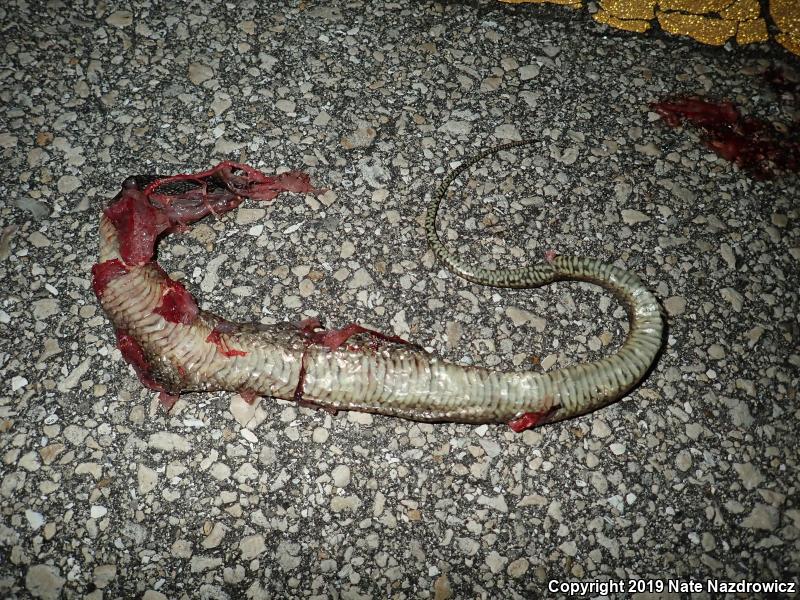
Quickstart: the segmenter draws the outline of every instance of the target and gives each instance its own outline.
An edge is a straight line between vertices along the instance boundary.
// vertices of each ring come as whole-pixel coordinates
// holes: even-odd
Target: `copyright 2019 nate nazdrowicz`
[[[798,589],[798,580],[786,580],[757,581],[739,580],[734,581],[717,579],[697,580],[667,579],[610,579],[608,580],[574,581],[549,580],[547,590],[552,593],[560,593],[570,597],[611,596],[641,593],[671,593],[686,594],[697,593],[720,594],[768,594],[791,595],[796,594]]]

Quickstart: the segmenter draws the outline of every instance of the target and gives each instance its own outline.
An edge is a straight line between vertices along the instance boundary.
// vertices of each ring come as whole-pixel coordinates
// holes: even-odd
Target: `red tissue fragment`
[[[387,336],[365,328],[357,324],[353,323],[345,326],[339,329],[325,330],[314,332],[313,339],[315,343],[325,346],[332,351],[337,349],[342,346],[352,337],[360,333],[367,333],[380,339],[387,339]]]
[[[308,175],[298,172],[289,172],[274,177],[268,176],[247,165],[226,161],[209,170],[193,174],[184,174],[157,179],[140,191],[135,184],[124,186],[117,200],[105,209],[105,214],[115,226],[119,240],[121,258],[128,265],[142,265],[152,260],[157,237],[166,232],[183,229],[189,224],[211,214],[218,215],[235,208],[247,198],[258,200],[271,200],[284,191],[318,193],[322,191],[311,187]]]
[[[260,395],[258,392],[248,389],[238,390],[238,394],[245,400],[245,402],[251,405],[254,404],[257,399]]]
[[[509,426],[514,432],[519,433],[543,423],[547,422],[546,417],[553,411],[542,411],[540,412],[531,412],[525,413],[520,417],[514,419],[508,423]]]
[[[134,189],[124,189],[120,199],[105,209],[104,213],[114,225],[119,240],[120,254],[124,262],[128,265],[141,265],[149,262],[152,258],[157,237],[171,226],[166,214],[148,202],[147,198],[140,192]]]
[[[758,118],[741,115],[738,109],[730,102],[716,102],[694,97],[684,97],[651,104],[653,110],[659,114],[670,127],[677,127],[685,122],[701,129],[703,142],[721,157],[736,164],[757,179],[770,179],[783,172],[796,172],[800,167],[800,121],[788,126],[778,126]]]
[[[325,330],[318,319],[310,318],[297,322],[293,322],[294,326],[304,338],[307,348],[312,345],[317,345],[325,347],[330,351],[334,351],[344,346],[349,339],[356,335],[363,333],[368,334],[370,347],[375,351],[387,343],[411,345],[408,341],[396,336],[390,336],[364,327],[354,323],[349,324],[339,329]],[[306,372],[306,351],[302,357],[298,381],[294,394],[294,400],[302,406],[317,408],[318,404],[304,399],[304,388]],[[336,414],[337,410],[330,407],[321,407],[332,414]]]
[[[298,377],[298,382],[293,395],[293,400],[298,403],[303,402],[304,389],[306,372],[305,352],[301,358],[301,362],[300,369]]]
[[[151,389],[165,393],[165,388],[154,380],[151,371],[151,367],[147,360],[142,348],[134,338],[121,329],[116,330],[117,345],[122,355],[124,360],[132,366],[136,372],[142,384]]]
[[[119,259],[112,259],[92,266],[92,287],[96,296],[100,298],[111,281],[129,272],[126,266]]]
[[[173,395],[163,391],[159,393],[158,398],[160,403],[168,413],[172,409],[175,403],[179,400],[180,396],[178,395]]]
[[[163,284],[166,291],[162,297],[161,304],[153,312],[160,315],[166,320],[175,323],[179,323],[187,325],[192,323],[197,316],[199,310],[194,298],[185,288],[182,284],[171,279],[166,279]]]
[[[215,327],[206,338],[206,342],[215,344],[222,355],[227,357],[246,356],[247,352],[231,348],[228,345],[222,337],[221,338],[223,331]]]
[[[389,335],[352,323],[338,329],[325,330],[317,319],[306,319],[295,324],[309,342],[324,346],[333,351],[343,346],[349,339],[358,334],[365,333],[378,344],[385,342],[398,344],[411,345],[408,341],[396,336]]]
[[[226,161],[207,171],[191,174],[182,174],[159,179],[147,186],[143,192],[147,196],[159,200],[175,198],[182,198],[184,206],[176,208],[186,210],[192,222],[210,213],[225,212],[234,208],[245,198],[267,201],[271,200],[284,191],[300,193],[319,193],[325,190],[313,188],[308,175],[301,172],[287,172],[273,177],[264,174],[248,165],[230,161]],[[170,195],[158,193],[159,188],[181,181],[187,181],[198,185],[192,189],[182,194]],[[210,191],[207,184],[212,177],[224,183],[226,189]],[[207,201],[203,206],[193,205],[189,200],[207,196]],[[232,206],[225,206],[231,200],[231,196],[242,198]],[[202,212],[202,216],[191,216],[192,211]],[[203,208],[207,208],[208,212],[203,212]]]
[[[224,162],[209,170],[193,174],[184,174],[158,179],[140,190],[137,178],[129,178],[116,198],[103,212],[116,229],[121,260],[113,259],[94,265],[92,286],[96,295],[101,297],[111,281],[129,272],[130,267],[151,264],[156,268],[161,269],[153,260],[156,242],[162,234],[186,229],[187,225],[210,214],[218,215],[233,209],[246,199],[271,200],[283,191],[321,193],[312,187],[306,173],[290,172],[270,177],[247,165],[231,162]],[[162,299],[154,312],[170,322],[188,324],[194,321],[199,311],[195,300],[182,284],[171,279],[163,272]],[[173,406],[178,397],[170,394],[156,381],[144,351],[135,338],[119,328],[116,332],[118,346],[124,359],[133,366],[143,385],[160,392],[159,399],[168,410]],[[207,341],[215,344],[226,357],[243,356],[247,353],[230,347],[220,335],[231,332],[223,322],[208,335]],[[253,402],[257,394],[245,389],[242,396],[249,402]],[[183,378],[187,374],[179,364],[176,368]]]

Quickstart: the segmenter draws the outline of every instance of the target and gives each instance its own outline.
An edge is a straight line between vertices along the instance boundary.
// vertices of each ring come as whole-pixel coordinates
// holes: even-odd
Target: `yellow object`
[[[500,0],[503,2],[510,4],[520,4],[527,3],[542,4],[547,3],[559,5],[567,6],[571,8],[583,8],[582,0]]]
[[[800,55],[800,36],[793,36],[786,34],[778,34],[775,39],[788,50],[795,54]]]
[[[750,21],[745,21],[740,23],[737,33],[736,40],[739,44],[744,45],[756,42],[766,42],[769,38],[766,24],[762,18]]]
[[[599,22],[615,28],[639,33],[643,33],[650,29],[650,21],[641,19],[621,19],[617,17],[612,13],[601,8],[599,12],[594,15],[594,19]]]
[[[660,10],[669,11],[678,11],[697,15],[713,13],[717,13],[732,4],[732,0],[661,0],[658,2]]]
[[[592,17],[598,22],[615,28],[642,33],[648,31],[656,21],[663,30],[676,35],[685,35],[706,44],[721,45],[732,39],[742,45],[751,43],[772,41],[780,44],[789,52],[800,55],[800,0],[598,0],[600,10]],[[565,5],[575,8],[585,8],[584,0],[499,0],[508,3],[548,3]],[[768,16],[779,31],[770,34],[766,24]]]
[[[722,19],[678,12],[659,12],[658,19],[661,26],[664,30],[674,34],[683,34],[688,35],[703,43],[713,45],[721,45],[736,34],[737,25],[735,22]]]
[[[760,17],[760,6],[757,0],[737,0],[720,12],[721,17],[728,20],[732,20],[741,22],[753,20]]]
[[[600,4],[603,10],[620,19],[627,20],[652,20],[655,16],[655,7],[658,0],[601,0]]]
[[[778,42],[791,52],[800,55],[800,3],[796,0],[773,0],[770,4],[770,13],[775,24],[782,32],[774,37]]]

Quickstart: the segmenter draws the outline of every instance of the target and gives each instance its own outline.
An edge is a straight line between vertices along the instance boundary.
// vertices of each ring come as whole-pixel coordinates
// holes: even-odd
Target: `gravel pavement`
[[[158,2],[110,3],[9,0],[0,7],[0,315],[0,590],[2,598],[164,599],[291,598],[531,598],[566,595],[562,582],[596,584],[579,597],[681,598],[665,580],[701,586],[692,598],[710,598],[722,582],[796,582],[800,566],[798,283],[800,279],[800,187],[796,176],[758,182],[707,149],[694,130],[666,128],[648,103],[675,95],[698,94],[734,101],[745,112],[787,124],[798,117],[799,96],[772,89],[760,74],[776,64],[797,81],[798,61],[774,47],[707,48],[678,37],[631,35],[598,25],[586,13],[550,6],[508,6],[484,2],[191,2],[179,10]],[[113,333],[90,288],[100,211],[128,174],[197,171],[224,159],[243,160],[269,173],[300,168],[330,192],[318,197],[284,194],[271,206],[250,204],[218,221],[207,220],[159,246],[159,261],[210,309],[232,320],[272,322],[316,318],[335,328],[355,321],[414,341],[451,360],[501,369],[551,369],[613,353],[627,330],[626,314],[613,298],[588,284],[564,283],[535,290],[509,291],[471,285],[442,270],[426,247],[422,227],[426,200],[448,170],[486,147],[521,138],[540,142],[489,158],[456,182],[440,224],[449,247],[468,260],[499,268],[541,260],[546,251],[596,256],[638,272],[663,302],[669,327],[662,356],[642,385],[621,402],[590,415],[518,434],[503,426],[434,425],[354,413],[329,414],[266,398],[254,407],[232,394],[189,394],[167,415],[119,356]]]

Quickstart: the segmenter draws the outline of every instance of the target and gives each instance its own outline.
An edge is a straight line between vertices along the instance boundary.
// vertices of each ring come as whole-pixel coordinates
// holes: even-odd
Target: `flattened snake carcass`
[[[529,288],[564,280],[590,281],[612,292],[626,307],[630,322],[628,336],[616,353],[593,361],[544,372],[503,372],[475,366],[461,366],[435,357],[412,343],[353,324],[328,331],[315,319],[269,325],[231,322],[201,309],[183,285],[169,277],[154,260],[155,243],[162,235],[181,230],[209,214],[219,215],[235,208],[246,199],[269,201],[282,192],[315,192],[305,174],[292,172],[270,177],[246,165],[226,161],[205,172],[167,177],[130,176],[100,219],[100,260],[93,268],[93,289],[114,326],[119,349],[145,386],[161,393],[162,402],[169,407],[180,393],[225,390],[239,393],[250,402],[258,396],[272,396],[332,410],[358,410],[430,422],[507,423],[516,431],[579,415],[611,403],[627,393],[645,376],[660,350],[664,325],[658,302],[636,274],[591,258],[547,254],[547,262],[517,269],[492,270],[468,266],[452,255],[441,243],[435,225],[439,205],[452,181],[479,161],[498,152],[532,142],[502,144],[471,158],[449,174],[432,197],[425,221],[426,239],[437,258],[452,272],[472,282],[495,287]]]

